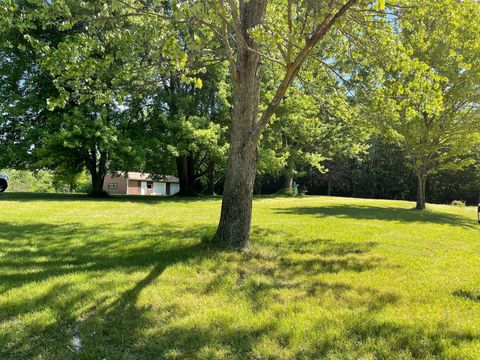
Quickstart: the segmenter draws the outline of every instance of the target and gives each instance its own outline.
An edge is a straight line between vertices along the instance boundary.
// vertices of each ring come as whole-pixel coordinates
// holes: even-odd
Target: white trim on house
[[[147,182],[145,181],[141,181],[141,194],[139,195],[146,195],[148,190],[147,189]]]

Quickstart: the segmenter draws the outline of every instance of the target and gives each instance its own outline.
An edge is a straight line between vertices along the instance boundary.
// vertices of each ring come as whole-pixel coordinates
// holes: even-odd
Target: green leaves
[[[376,4],[377,5],[377,9],[381,11],[384,11],[386,6],[385,1],[386,0],[378,0]]]

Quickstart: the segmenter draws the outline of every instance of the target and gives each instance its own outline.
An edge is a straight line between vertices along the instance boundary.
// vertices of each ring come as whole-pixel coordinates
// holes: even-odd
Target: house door
[[[146,194],[149,195],[153,195],[153,183],[152,181],[148,181],[147,184],[147,190]]]
[[[129,180],[128,185],[128,194],[135,195],[140,195],[141,193],[141,185],[140,181],[133,180]]]
[[[170,184],[168,181],[166,184],[166,195],[170,195]]]

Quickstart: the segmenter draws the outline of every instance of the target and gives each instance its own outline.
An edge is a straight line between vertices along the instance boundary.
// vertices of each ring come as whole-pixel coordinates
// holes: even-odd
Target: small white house
[[[155,175],[147,173],[132,172],[123,173],[119,172],[115,174],[109,174],[105,177],[103,190],[110,194],[143,195],[157,195],[164,196],[173,195],[179,192],[180,188],[178,178],[170,175]]]

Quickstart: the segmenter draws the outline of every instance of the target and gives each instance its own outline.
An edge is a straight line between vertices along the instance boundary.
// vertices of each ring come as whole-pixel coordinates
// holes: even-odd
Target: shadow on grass
[[[89,227],[76,223],[57,225],[45,223],[20,224],[0,222],[0,298],[0,326],[9,330],[0,335],[0,358],[19,359],[40,357],[55,358],[68,358],[72,356],[71,345],[72,327],[85,303],[98,302],[99,306],[115,297],[116,287],[143,272],[148,271],[148,275],[115,301],[113,306],[121,306],[134,301],[143,288],[147,287],[160,276],[167,267],[179,262],[185,263],[213,256],[216,251],[205,246],[198,240],[212,232],[209,226],[201,226],[180,228],[163,224],[159,226],[139,223],[119,229],[111,226]],[[25,325],[21,319],[51,312],[56,320]],[[103,281],[102,278],[110,274],[119,274],[118,284],[112,279]],[[90,280],[99,283],[101,287],[89,285]],[[22,296],[12,295],[12,291],[19,291]],[[21,290],[28,285],[30,290]]]
[[[206,247],[199,240],[212,233],[213,227],[138,223],[122,226],[89,227],[77,222],[60,225],[43,223],[19,224],[2,222],[0,226],[0,289],[5,300],[0,302],[0,325],[4,331],[0,335],[0,358],[16,359],[33,358],[129,359],[180,358],[184,359],[245,358],[318,358],[342,354],[357,358],[369,353],[379,358],[443,356],[450,346],[476,340],[472,334],[454,333],[445,328],[429,331],[417,327],[375,321],[375,314],[399,301],[396,294],[358,284],[343,283],[332,277],[341,271],[359,275],[386,264],[374,254],[376,243],[338,242],[328,239],[303,240],[286,235],[278,242],[267,241],[271,230],[256,228],[253,233],[254,245],[249,253],[230,253]],[[333,310],[323,305],[329,302],[341,309],[335,322],[325,314]],[[32,321],[26,326],[24,318],[39,316],[50,313],[49,321]],[[73,333],[81,339],[81,348],[76,353],[72,347]],[[182,298],[197,300],[196,307],[185,302]],[[314,318],[301,321],[304,313],[310,312]],[[295,339],[305,331],[300,347]],[[293,315],[294,323],[288,326],[284,324]],[[140,300],[140,294],[148,288],[148,294]],[[176,295],[173,299],[165,295],[165,291]],[[246,322],[241,317],[250,315],[252,319]],[[167,272],[172,267],[177,273]]]
[[[220,199],[222,198],[218,196],[210,196],[202,195],[190,197],[176,196],[151,196],[129,195],[113,195],[102,197],[93,197],[86,194],[76,193],[40,193],[18,192],[7,192],[3,193],[0,193],[0,201],[13,201],[22,202],[45,201],[50,201],[59,202],[66,201],[70,202],[79,201],[86,202],[90,201],[101,202],[132,202],[146,204],[154,204],[164,202],[185,203],[203,201],[210,201]]]
[[[471,291],[461,290],[457,290],[452,293],[453,296],[466,300],[468,300],[476,302],[480,302],[480,291]]]
[[[371,220],[394,221],[407,223],[412,222],[419,222],[462,226],[476,229],[474,222],[464,217],[459,215],[427,211],[420,211],[413,209],[382,207],[363,205],[327,205],[329,206],[313,207],[280,208],[275,211],[281,214],[312,215],[320,217],[329,217],[346,218],[364,220]]]

